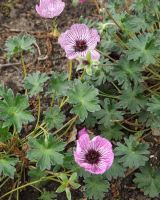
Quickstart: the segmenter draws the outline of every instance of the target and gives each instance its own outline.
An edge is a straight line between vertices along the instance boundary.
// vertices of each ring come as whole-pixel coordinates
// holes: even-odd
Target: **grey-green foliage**
[[[31,74],[30,74],[26,77],[24,81],[24,85],[25,89],[29,90],[28,91],[29,96],[32,97],[37,95],[41,92],[43,91],[44,84],[49,78],[46,73],[41,73],[37,71],[38,72],[35,72]]]
[[[105,193],[107,192],[109,188],[109,184],[108,180],[107,180],[103,177],[99,175],[100,176],[93,175],[92,176],[86,177],[84,181],[85,182],[86,194],[86,195],[88,199],[101,200],[105,197]]]
[[[95,115],[97,119],[99,124],[103,124],[104,127],[109,127],[113,125],[114,125],[115,122],[123,120],[123,112],[119,109],[119,105],[116,102],[116,101],[108,99],[107,97],[102,104],[102,109],[99,111],[95,113]]]
[[[139,170],[141,171],[137,173],[136,172],[134,182],[137,184],[138,188],[142,189],[143,190],[145,195],[149,195],[151,198],[156,197],[160,197],[160,183],[159,185],[160,179],[160,169],[152,166],[147,165]]]
[[[57,129],[61,127],[62,126],[65,119],[65,115],[61,112],[60,108],[56,106],[55,106],[51,108],[48,108],[48,110],[44,112],[45,117],[44,119],[46,123],[48,128],[50,129],[55,128]]]
[[[10,59],[13,55],[16,55],[22,53],[24,51],[33,51],[33,46],[36,42],[35,38],[32,36],[28,34],[24,34],[26,35],[20,35],[8,38],[5,44],[6,49],[7,53],[7,55]]]
[[[144,143],[139,142],[137,138],[133,136],[128,137],[130,138],[124,138],[125,144],[123,144],[119,142],[116,144],[118,145],[115,149],[116,154],[119,158],[120,156],[119,162],[122,162],[125,167],[133,168],[137,168],[141,166],[144,166],[147,160],[148,162],[149,158],[148,156],[149,154],[150,153],[148,149],[149,149],[149,145]]]

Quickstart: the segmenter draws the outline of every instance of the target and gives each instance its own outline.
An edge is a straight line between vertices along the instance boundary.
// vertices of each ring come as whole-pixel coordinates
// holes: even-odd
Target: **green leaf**
[[[65,191],[66,188],[65,185],[61,185],[57,188],[56,192],[59,193],[61,193]]]
[[[69,179],[68,178],[66,174],[64,173],[60,173],[59,177],[62,181],[60,186],[58,187],[56,191],[57,193],[61,193],[65,191],[66,193],[67,199],[70,200],[71,200],[71,196],[70,187],[72,187],[74,189],[78,189],[80,186],[81,185],[75,182],[77,179],[77,173],[73,173]]]
[[[141,65],[137,62],[129,61],[128,60],[126,57],[122,57],[116,65],[114,65],[113,69],[110,73],[114,80],[118,81],[118,84],[123,86],[123,88],[127,90],[128,88],[128,84],[129,86],[131,81],[132,81],[136,84],[142,81],[142,76],[141,72],[143,69]]]
[[[78,177],[76,172],[72,174],[69,179],[69,185],[74,189],[78,189],[81,185],[75,182],[75,180],[76,182]]]
[[[148,24],[146,22],[145,18],[143,14],[139,15],[141,16],[137,16],[133,15],[135,16],[131,15],[133,16],[130,15],[128,16],[124,23],[124,25],[128,32],[134,33],[138,33],[140,31],[144,31],[148,28]]]
[[[159,56],[160,47],[159,47],[154,35],[153,35],[149,33],[145,35],[140,35],[135,37],[132,39],[130,39],[128,44],[129,48],[128,53],[127,51],[128,58],[129,60],[140,61],[140,63],[147,65],[151,64],[155,64],[156,60],[156,57]]]
[[[38,167],[42,170],[48,169],[49,171],[51,168],[51,166],[56,164],[61,165],[63,164],[63,159],[64,157],[60,152],[64,151],[65,143],[62,142],[57,140],[55,137],[49,136],[48,138],[40,137],[39,139],[31,138],[30,139],[28,143],[30,148],[30,149],[27,154],[27,158],[28,156],[29,160],[34,161],[36,162]]]
[[[109,182],[106,180],[101,176],[92,176],[85,178],[84,183],[85,181],[86,194],[88,199],[101,200],[105,197],[105,193],[108,191],[109,187]]]
[[[30,35],[18,35],[20,36],[16,36],[8,38],[5,44],[6,49],[7,53],[7,55],[9,58],[24,51],[31,51],[33,50],[32,45],[36,43],[36,41],[34,37]]]
[[[8,128],[2,128],[2,126],[0,123],[0,142],[6,143],[4,142],[7,142],[10,138],[11,140],[12,135],[8,130]]]
[[[145,195],[149,195],[151,198],[158,197],[159,197],[160,193],[160,183],[159,185],[160,179],[160,169],[157,168],[157,169],[152,166],[152,167],[148,165],[140,169],[141,172],[135,174],[136,178],[135,176],[134,182],[139,186],[137,187],[143,190]]]
[[[99,111],[95,113],[96,118],[100,121],[98,121],[99,124],[103,124],[105,128],[106,127],[109,127],[113,125],[114,125],[114,124],[117,120],[119,121],[123,120],[123,112],[118,110],[119,106],[117,104],[114,100],[110,101],[110,100],[106,98],[107,99],[104,99],[103,109],[102,109]]]
[[[119,142],[117,143],[118,147],[115,148],[116,154],[117,156],[121,156],[120,157],[119,161],[122,162],[125,167],[133,168],[137,168],[141,166],[144,166],[146,162],[150,158],[146,157],[149,153],[148,149],[149,147],[149,145],[147,144],[141,143],[133,136],[131,136],[127,139],[128,138],[124,138],[125,142],[125,144],[123,144]]]
[[[84,122],[86,127],[88,128],[92,128],[95,127],[95,126],[97,122],[95,115],[94,117],[92,113],[88,113],[88,115]]]
[[[115,140],[117,141],[122,139],[123,134],[125,134],[120,130],[122,129],[119,125],[115,124],[114,126],[108,127],[103,127],[102,124],[100,128],[101,130],[101,135],[110,140],[114,139]]]
[[[68,94],[69,98],[69,104],[70,102],[73,106],[73,110],[72,108],[71,112],[74,113],[79,116],[81,121],[83,121],[87,118],[88,114],[88,112],[94,112],[100,110],[99,101],[97,95],[98,97],[98,90],[92,86],[91,86],[85,82],[85,83],[80,82],[82,81],[76,80],[74,83],[73,88],[69,90]]]
[[[7,93],[7,89],[4,85],[0,84],[0,97],[4,97],[5,93]]]
[[[108,78],[112,78],[109,75],[109,74],[113,69],[113,67],[111,63],[109,63],[111,62],[105,59],[103,59],[94,71],[94,72],[91,78],[92,78],[94,85],[99,86],[103,84],[108,80],[111,80]],[[106,64],[107,66],[107,67],[105,66]],[[103,63],[103,67],[102,65]]]
[[[15,97],[13,91],[10,89],[9,88],[5,94],[3,94],[3,100],[0,100],[0,111],[1,115],[0,116],[0,121],[1,119],[3,123],[3,127],[10,127],[13,125],[16,129],[19,133],[20,132],[22,128],[22,124],[25,124],[34,120],[34,118],[31,113],[31,112],[26,110],[29,106],[28,100],[26,96],[21,96],[23,95],[17,94]]]
[[[47,176],[47,173],[44,171],[42,171],[38,168],[34,168],[36,169],[31,169],[28,173],[28,175],[31,179],[31,181],[35,181]]]
[[[141,109],[145,107],[147,102],[146,98],[143,94],[144,92],[141,86],[137,85],[132,89],[133,88],[129,87],[128,88],[127,90],[123,90],[121,95],[119,97],[120,100],[119,105],[121,107],[124,109],[127,108],[129,111],[130,109],[131,114],[133,114],[140,111]]]
[[[92,174],[86,171],[82,168],[81,167],[77,167],[76,170],[77,173],[79,177],[83,177],[84,178],[92,176],[90,175]]]
[[[119,177],[125,177],[125,174],[126,168],[123,166],[122,165],[117,158],[115,158],[113,163],[110,169],[106,171],[106,173],[104,175],[109,181],[113,179],[117,179]]]
[[[70,177],[69,180],[71,182],[75,182],[73,181],[77,180],[77,173],[73,173]]]
[[[46,111],[44,112],[45,116],[45,121],[49,130],[53,128],[57,128],[56,129],[60,128],[63,124],[63,123],[65,120],[65,116],[58,107],[55,106],[55,107],[50,108]]]
[[[160,96],[152,96],[152,98],[151,98],[149,103],[146,105],[148,105],[148,109],[147,110],[153,114],[159,117],[160,117]]]
[[[157,116],[153,113],[149,113],[151,112],[144,110],[140,113],[139,114],[139,120],[141,123],[145,123],[146,127],[159,128],[160,128],[160,122],[159,124],[160,120],[160,116]]]
[[[8,176],[13,179],[14,177],[14,173],[15,175],[16,170],[15,166],[18,161],[18,159],[16,158],[14,158],[7,156],[3,158],[0,158],[0,177],[3,173],[4,176]]]
[[[71,193],[69,188],[66,188],[65,190],[67,198],[67,200],[71,200]]]
[[[54,192],[43,190],[43,193],[42,191],[40,198],[39,196],[38,200],[54,200],[55,199],[56,200],[57,198],[57,196]]]
[[[131,7],[134,11],[134,9],[138,11],[138,12],[142,12],[146,11],[147,7],[152,8],[148,6],[150,5],[149,4],[150,0],[135,0],[132,5]],[[152,5],[153,7],[153,2]]]
[[[48,90],[50,94],[56,95],[54,96],[57,98],[62,96],[66,96],[66,94],[69,88],[69,81],[67,79],[67,74],[65,73],[53,72],[52,76],[51,76]]]
[[[42,178],[47,176],[47,172],[43,171],[42,171],[38,168],[33,168],[35,169],[31,169],[28,173],[29,178],[30,176],[30,181],[36,181],[42,179]],[[47,181],[42,181],[35,184],[36,187],[40,187],[44,185],[44,183],[45,185]]]
[[[64,173],[60,173],[59,178],[65,183],[69,182],[68,181],[68,178],[66,174]]]
[[[44,90],[43,89],[44,83],[50,78],[46,75],[48,74],[37,72],[34,73],[30,74],[25,78],[24,83],[24,87],[29,91],[28,93],[30,97],[35,96]]]

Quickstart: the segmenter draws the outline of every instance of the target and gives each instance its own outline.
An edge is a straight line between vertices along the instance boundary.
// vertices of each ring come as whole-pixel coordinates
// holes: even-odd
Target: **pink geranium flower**
[[[87,171],[94,174],[102,174],[111,167],[114,159],[114,154],[112,150],[112,146],[111,142],[104,138],[100,136],[98,136],[94,137],[91,141],[90,139],[86,129],[84,127],[79,133],[79,138],[77,142],[77,145],[76,150],[74,153],[74,157],[77,164],[82,167]]]
[[[70,29],[60,35],[58,42],[65,51],[68,58],[71,59],[80,58],[78,57],[86,58],[87,53],[90,52],[91,54],[91,58],[94,60],[99,60],[100,56],[100,55],[95,49],[97,45],[98,42],[100,42],[100,37],[96,29],[90,29],[84,24],[75,24],[71,26]]]
[[[79,0],[80,3],[83,3],[87,0]]]
[[[62,0],[40,0],[40,4],[38,5],[36,5],[36,10],[38,14],[42,17],[47,18],[53,18],[60,15],[64,9],[65,5],[64,1],[63,3]]]

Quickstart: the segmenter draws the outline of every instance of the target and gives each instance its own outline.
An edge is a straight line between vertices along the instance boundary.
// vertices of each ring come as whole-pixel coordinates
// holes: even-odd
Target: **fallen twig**
[[[0,68],[14,66],[18,66],[22,64],[18,63],[7,63],[5,64],[0,64]]]

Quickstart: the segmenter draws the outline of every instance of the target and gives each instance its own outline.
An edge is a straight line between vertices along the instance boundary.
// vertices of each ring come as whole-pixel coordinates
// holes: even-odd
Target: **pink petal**
[[[77,141],[77,147],[79,144],[79,148],[85,152],[87,151],[90,146],[90,139],[88,134],[84,134],[82,135],[81,135]]]
[[[88,134],[88,132],[86,128],[81,129],[78,133],[78,138],[85,134]]]
[[[72,25],[70,29],[72,36],[73,39],[74,37],[74,40],[85,40],[87,41],[89,39],[90,35],[89,28],[84,24],[75,24],[73,25]]]
[[[64,9],[65,5],[65,3],[60,0],[40,0],[40,2],[39,7],[37,4],[36,6],[36,10],[38,14],[42,17],[47,18],[52,18],[61,14],[61,13]]]
[[[73,47],[75,44],[75,40],[71,34],[70,35],[70,30],[67,30],[67,31],[61,34],[58,40],[58,42],[61,46],[63,48],[67,47],[65,46],[67,45],[71,45]]]
[[[88,45],[90,49],[95,49],[97,45],[98,42],[100,42],[100,37],[96,29],[91,29],[90,32],[90,37],[88,41],[87,42]]]
[[[41,15],[41,11],[40,6],[36,5],[36,10],[39,15]]]
[[[97,60],[97,62],[100,58],[100,54],[95,50],[91,50],[90,53],[91,51],[91,56],[93,60]]]
[[[103,174],[106,170],[106,166],[100,167],[96,165],[91,165],[87,168],[86,166],[85,170],[88,171],[93,174]]]
[[[112,150],[112,145],[110,141],[100,136],[95,136],[97,137],[94,137],[91,141],[92,144],[94,149],[99,150],[97,149],[105,148],[110,150],[111,148]]]

